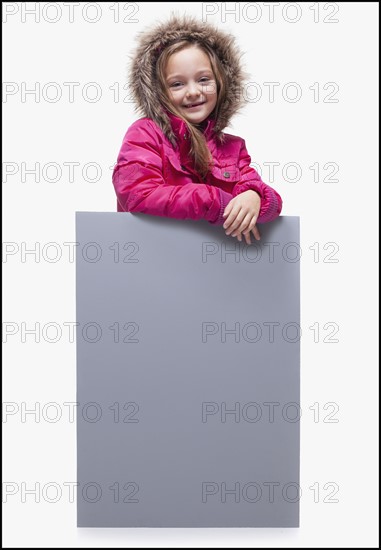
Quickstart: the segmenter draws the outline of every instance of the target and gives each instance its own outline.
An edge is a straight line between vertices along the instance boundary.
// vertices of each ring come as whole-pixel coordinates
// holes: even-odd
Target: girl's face
[[[182,113],[185,118],[190,122],[194,124],[199,124],[207,118],[216,106],[217,98],[217,86],[209,59],[205,52],[196,47],[189,47],[174,54],[169,57],[165,71],[165,75],[168,93],[173,103]]]

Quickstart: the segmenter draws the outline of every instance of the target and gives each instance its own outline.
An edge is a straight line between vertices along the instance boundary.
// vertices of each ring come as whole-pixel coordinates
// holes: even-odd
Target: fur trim
[[[195,39],[207,45],[216,52],[225,70],[229,83],[226,99],[221,108],[219,117],[215,124],[214,131],[217,136],[221,136],[223,129],[228,126],[231,119],[245,104],[242,91],[244,79],[248,77],[241,65],[240,59],[242,54],[235,42],[235,37],[210,24],[197,20],[193,15],[184,15],[180,16],[172,14],[170,19],[139,33],[137,37],[138,43],[134,56],[129,56],[130,64],[128,71],[128,85],[133,98],[136,104],[135,109],[140,115],[153,119],[159,126],[167,137],[174,143],[175,139],[169,119],[156,96],[154,78],[156,61],[163,48],[184,38]]]

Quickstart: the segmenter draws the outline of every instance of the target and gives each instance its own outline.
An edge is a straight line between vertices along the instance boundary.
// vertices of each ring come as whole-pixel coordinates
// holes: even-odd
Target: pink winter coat
[[[113,173],[112,179],[117,197],[117,212],[140,212],[152,215],[183,219],[204,219],[213,224],[220,225],[224,224],[223,212],[232,198],[249,189],[255,190],[261,196],[261,206],[257,223],[271,222],[281,213],[282,199],[275,190],[263,182],[255,169],[250,166],[251,159],[246,149],[245,141],[237,136],[226,134],[225,144],[221,144],[215,137],[212,131],[215,124],[214,119],[208,119],[204,134],[215,165],[203,184],[198,175],[193,169],[189,154],[189,138],[186,127],[181,119],[170,113],[168,115],[173,133],[176,137],[178,147],[174,147],[155,121],[145,116],[135,121],[129,128],[124,138]]]
[[[211,223],[220,225],[224,223],[223,212],[232,198],[249,189],[257,191],[261,199],[261,204],[258,223],[268,222],[279,216],[282,208],[282,199],[276,191],[264,183],[255,169],[250,166],[251,160],[242,138],[224,133],[234,115],[247,103],[244,94],[245,79],[241,64],[242,53],[231,36],[208,22],[184,14],[181,18],[173,14],[170,19],[137,34],[138,44],[128,69],[129,89],[140,116],[127,130],[117,160],[112,179],[118,201],[117,212],[140,212],[152,215],[193,220],[204,219]],[[190,141],[186,124],[178,117],[164,108],[159,99],[156,71],[160,55],[166,47],[184,40],[213,52],[220,59],[220,69],[226,73],[226,84],[219,92],[219,105],[201,125],[215,165],[203,182],[193,168],[194,164],[189,153]]]

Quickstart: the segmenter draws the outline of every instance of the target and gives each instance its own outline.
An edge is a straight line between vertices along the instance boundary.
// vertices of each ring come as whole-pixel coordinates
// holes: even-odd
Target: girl
[[[256,224],[271,221],[280,215],[283,200],[276,191],[262,181],[259,175],[250,165],[251,160],[242,138],[222,132],[243,105],[242,87],[245,74],[240,65],[240,53],[234,43],[234,38],[207,23],[199,22],[192,16],[186,15],[180,17],[172,14],[171,20],[141,34],[139,46],[130,60],[129,86],[138,108],[144,116],[130,126],[124,138],[113,173],[112,179],[118,201],[117,211],[139,212],[182,219],[205,219],[211,223],[223,226],[227,234],[242,240],[242,234],[250,245],[250,232],[259,241],[260,235]]]

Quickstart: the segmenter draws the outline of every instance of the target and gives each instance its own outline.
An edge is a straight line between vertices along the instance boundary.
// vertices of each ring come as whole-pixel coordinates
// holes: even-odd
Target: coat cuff
[[[271,187],[266,190],[266,208],[265,210],[261,208],[260,214],[257,220],[258,223],[264,223],[269,222],[273,220],[279,216],[282,209],[282,201],[279,195]]]
[[[232,199],[233,198],[231,194],[219,188],[220,196],[220,208],[218,216],[216,220],[208,222],[214,225],[223,225],[224,222],[226,218],[223,215],[225,209],[228,204]]]

